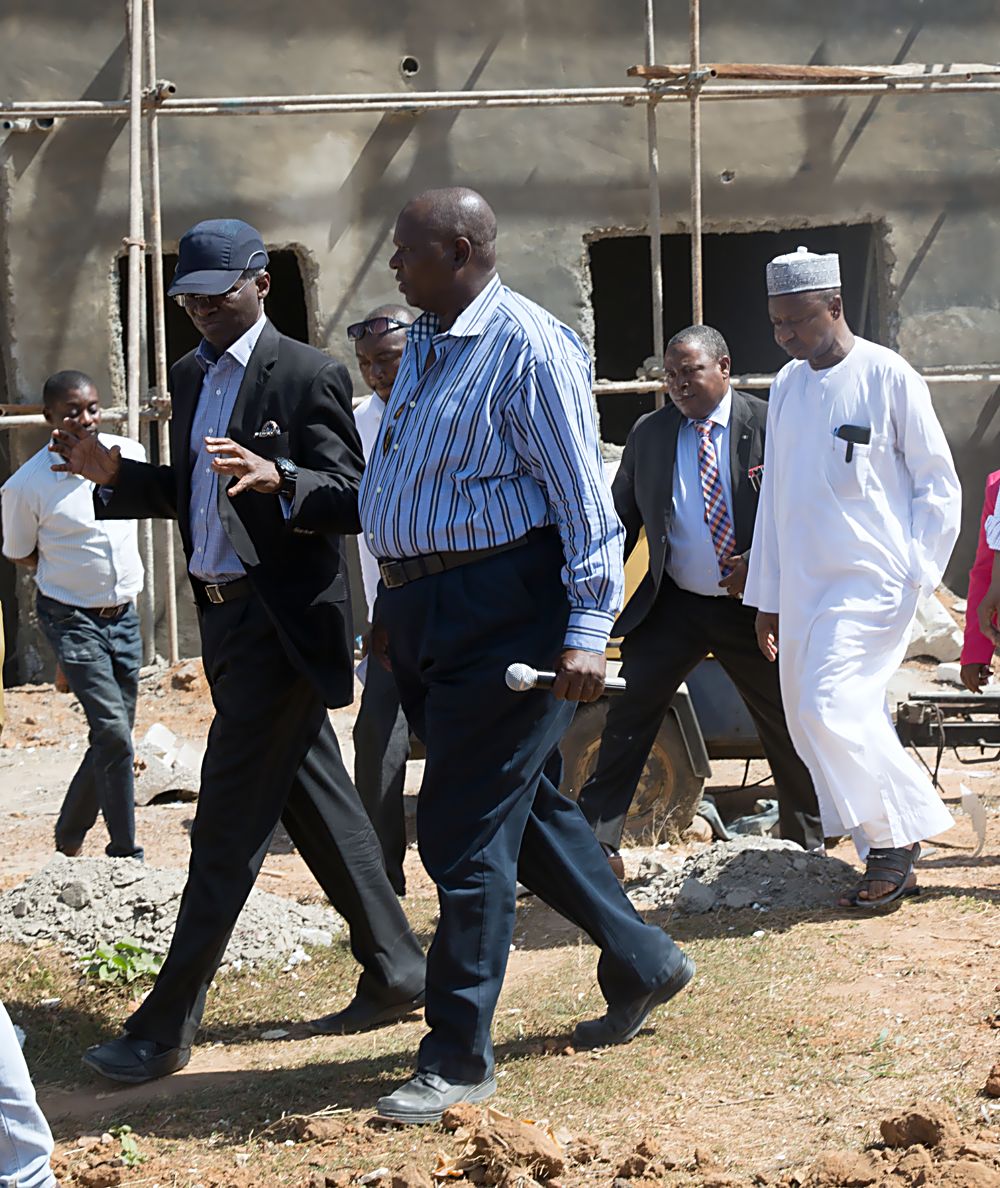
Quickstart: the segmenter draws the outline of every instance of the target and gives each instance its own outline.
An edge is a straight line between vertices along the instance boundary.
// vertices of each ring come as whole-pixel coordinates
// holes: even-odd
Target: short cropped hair
[[[91,377],[79,370],[73,369],[67,369],[54,373],[45,381],[42,392],[42,400],[45,407],[50,407],[66,398],[70,393],[75,391],[96,390],[96,385]]]
[[[714,360],[717,361],[724,357],[731,358],[729,348],[724,338],[719,331],[710,326],[698,324],[690,326],[674,334],[667,343],[667,350],[674,346],[689,345],[699,347]]]

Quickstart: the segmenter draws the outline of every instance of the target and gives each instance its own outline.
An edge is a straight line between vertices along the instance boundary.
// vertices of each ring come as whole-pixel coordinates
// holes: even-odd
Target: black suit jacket
[[[684,417],[671,403],[639,419],[630,432],[612,488],[616,510],[626,529],[625,557],[635,548],[641,528],[645,527],[649,552],[649,570],[622,612],[613,632],[616,636],[625,635],[641,623],[655,601],[669,555],[669,543],[673,505],[673,480],[678,433]],[[749,470],[763,464],[767,403],[754,395],[733,390],[729,443],[732,495],[732,514],[737,553],[746,553],[751,545],[759,496],[759,484],[750,483]]]
[[[346,368],[314,348],[282,335],[268,321],[249,360],[225,435],[263,458],[290,457],[299,469],[292,513],[286,520],[278,496],[248,491],[231,500],[225,489],[233,480],[218,483],[218,507],[224,529],[274,623],[291,662],[315,684],[329,707],[348,705],[353,698],[353,651],[350,645],[350,609],[339,535],[360,532],[357,495],[364,462],[351,408],[351,384]],[[163,467],[123,459],[118,483],[107,503],[95,493],[97,518],[177,518],[187,560],[193,551],[190,524],[190,432],[204,372],[192,351],[176,363],[169,374],[174,408],[169,426],[172,465]],[[253,437],[270,420],[282,430],[277,436]]]

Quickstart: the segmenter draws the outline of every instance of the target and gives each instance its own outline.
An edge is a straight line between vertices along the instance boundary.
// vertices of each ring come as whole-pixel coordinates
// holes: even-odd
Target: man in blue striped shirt
[[[474,190],[429,191],[410,202],[398,217],[390,266],[408,303],[426,311],[413,326],[361,488],[361,517],[367,545],[381,561],[374,650],[392,666],[408,721],[426,743],[427,759],[416,819],[421,858],[439,890],[440,922],[428,957],[426,1015],[430,1030],[421,1045],[416,1077],[379,1102],[380,1115],[401,1122],[434,1122],[454,1102],[484,1100],[496,1090],[490,1029],[512,939],[517,879],[585,930],[602,949],[597,975],[609,1009],[600,1019],[578,1025],[573,1041],[580,1047],[629,1041],[653,1008],[683,988],[694,967],[661,929],[644,925],[627,900],[577,806],[559,794],[541,770],[573,715],[576,701],[591,701],[603,693],[606,642],[622,598],[622,533],[602,472],[592,401],[590,360],[576,335],[541,308],[503,286],[495,272],[496,217]],[[504,671],[513,660],[557,671],[553,692],[513,693],[505,687]]]

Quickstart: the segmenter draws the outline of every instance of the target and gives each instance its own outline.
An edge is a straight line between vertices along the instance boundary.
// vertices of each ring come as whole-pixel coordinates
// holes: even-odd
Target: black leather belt
[[[532,529],[521,538],[488,548],[450,552],[436,552],[400,560],[379,560],[380,576],[386,589],[396,589],[420,578],[438,574],[522,547],[539,536],[553,534],[556,530],[549,528]]]
[[[205,598],[210,604],[217,605],[249,596],[252,590],[251,581],[245,577],[221,584],[199,583]]]

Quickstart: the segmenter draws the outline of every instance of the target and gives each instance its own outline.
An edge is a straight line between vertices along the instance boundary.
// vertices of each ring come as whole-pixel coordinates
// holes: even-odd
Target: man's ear
[[[843,315],[843,302],[841,294],[837,294],[830,298],[828,306],[831,316],[835,320],[839,320]]]
[[[453,269],[457,271],[466,266],[472,258],[473,252],[473,247],[471,241],[467,238],[463,237],[459,237],[454,241],[453,258]]]
[[[728,377],[731,371],[731,359],[727,356],[723,356],[718,360],[719,368],[723,375]]]
[[[52,427],[56,427],[53,418],[51,410],[47,407],[43,407],[43,410],[42,414],[46,422]]]

